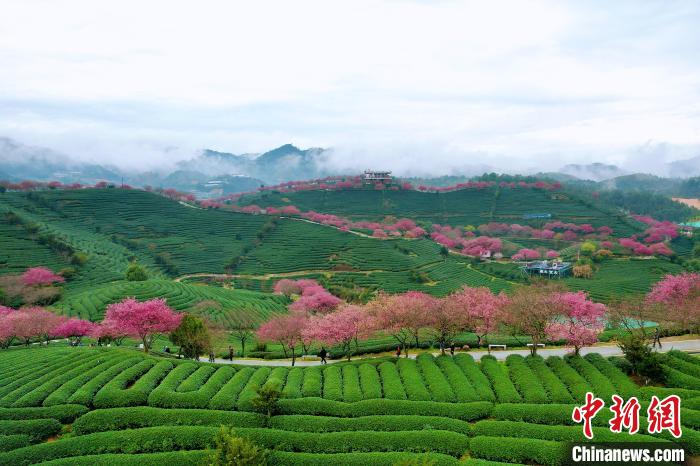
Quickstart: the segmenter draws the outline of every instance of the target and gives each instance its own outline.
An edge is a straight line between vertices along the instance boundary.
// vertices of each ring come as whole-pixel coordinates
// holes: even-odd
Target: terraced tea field
[[[422,355],[417,359],[366,360],[305,368],[221,366],[153,357],[127,349],[66,348],[54,347],[2,351],[0,360],[0,452],[0,464],[24,465],[45,462],[52,464],[202,464],[220,425],[230,425],[239,434],[270,450],[271,464],[393,464],[399,460],[424,459],[447,465],[480,464],[484,460],[532,464],[556,465],[565,462],[565,443],[585,441],[580,425],[572,425],[571,412],[588,390],[605,399],[614,394],[640,397],[644,411],[651,395],[681,394],[683,435],[679,441],[693,456],[700,453],[700,394],[700,360],[678,352],[663,356],[670,385],[679,388],[639,387],[608,360],[595,354],[570,359],[510,356],[504,364],[488,356],[477,362],[465,353],[454,357]],[[612,434],[606,426],[611,414],[605,409],[594,419],[595,442],[612,440],[671,442],[671,434]],[[275,385],[284,395],[278,404],[279,414],[269,417],[256,413],[252,402],[258,388]]]

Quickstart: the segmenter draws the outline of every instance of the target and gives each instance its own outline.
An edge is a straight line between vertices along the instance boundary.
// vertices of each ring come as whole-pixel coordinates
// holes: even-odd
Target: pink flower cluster
[[[670,240],[677,237],[679,233],[680,226],[669,221],[658,221],[649,216],[632,215],[636,220],[649,226],[644,232],[642,236],[644,236],[644,240],[647,244]]]
[[[484,236],[475,237],[474,233],[470,231],[464,232],[463,228],[445,225],[433,224],[432,227],[431,239],[441,245],[451,249],[459,249],[463,255],[477,257],[487,253],[493,254],[501,251],[502,247],[501,239]]]
[[[61,276],[56,274],[46,267],[34,267],[26,270],[21,277],[22,283],[27,286],[31,286],[50,285],[59,282],[63,282],[66,280]]]
[[[512,189],[521,188],[530,189],[555,190],[561,189],[562,185],[558,182],[552,184],[543,181],[539,181],[532,183],[528,183],[523,181],[517,182],[503,182],[497,183],[493,181],[470,181],[445,187],[440,187],[421,185],[416,188],[420,191],[427,192],[448,192],[466,189],[486,189],[497,185],[503,188],[508,188]]]
[[[91,333],[97,327],[93,323],[79,319],[69,319],[39,307],[33,307],[16,310],[0,305],[0,348],[8,348],[16,339],[28,345],[32,339],[37,339],[47,341],[52,338],[70,338],[72,342],[78,343],[82,337]]]
[[[284,294],[288,296],[295,295],[301,296],[288,307],[292,311],[306,313],[326,313],[331,311],[343,301],[330,293],[315,280],[309,279],[292,280],[284,279],[277,282],[274,287],[275,293]]]
[[[674,253],[666,244],[662,242],[646,245],[632,238],[619,238],[619,244],[623,247],[632,250],[633,254],[643,256],[659,255],[670,256],[674,254]]]
[[[512,255],[512,260],[532,260],[540,258],[540,253],[536,250],[527,248],[523,248],[516,253]]]

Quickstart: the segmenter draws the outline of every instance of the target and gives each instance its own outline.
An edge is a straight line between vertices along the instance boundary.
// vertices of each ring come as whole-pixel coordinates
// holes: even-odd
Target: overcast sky
[[[380,155],[390,168],[419,169],[429,164],[444,172],[472,163],[502,166],[504,161],[526,167],[550,159],[555,168],[570,160],[618,163],[651,163],[700,155],[700,2],[696,1],[426,1],[173,1],[116,1],[0,0],[0,134],[27,144],[47,146],[83,158],[129,166],[152,165],[206,148],[238,153],[263,151],[285,143],[336,148],[337,164],[368,167]]]

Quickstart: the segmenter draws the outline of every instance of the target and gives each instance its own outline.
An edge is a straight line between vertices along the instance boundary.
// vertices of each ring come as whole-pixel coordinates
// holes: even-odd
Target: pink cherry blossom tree
[[[89,321],[73,318],[60,323],[54,330],[54,335],[58,337],[70,339],[71,345],[75,346],[79,345],[82,338],[93,333],[97,325]]]
[[[647,303],[663,308],[662,315],[671,323],[685,329],[696,329],[700,324],[700,273],[683,273],[676,275],[667,275],[653,286],[646,298]]]
[[[598,335],[604,330],[604,317],[606,313],[606,306],[589,300],[583,291],[577,292],[566,292],[555,294],[552,299],[560,308],[560,315],[556,317],[547,325],[546,330],[547,337],[551,340],[564,340],[569,345],[574,347],[575,353],[578,356],[582,347],[591,345],[598,341]]]
[[[321,316],[311,317],[302,332],[303,337],[320,342],[328,346],[341,345],[343,352],[349,361],[352,355],[352,344],[354,341],[356,350],[358,346],[358,339],[367,334],[368,326],[366,325],[367,319],[367,314],[360,306],[347,304],[340,307],[334,312]]]
[[[13,321],[15,337],[23,341],[28,347],[33,337],[45,341],[47,345],[54,333],[55,328],[64,320],[64,318],[42,308],[38,307],[31,307],[22,309],[10,315]]]
[[[515,254],[512,257],[513,260],[532,260],[540,258],[540,253],[534,249],[522,248]]]
[[[46,267],[34,267],[28,269],[23,273],[21,278],[24,285],[29,286],[50,285],[57,282],[63,282],[66,280],[61,276],[56,274]]]
[[[308,326],[308,317],[301,313],[291,313],[291,314],[274,317],[260,326],[256,334],[259,341],[271,341],[278,342],[282,347],[286,358],[291,352],[292,360],[292,366],[295,366],[296,352],[296,348],[301,342],[303,330]]]
[[[104,319],[100,324],[93,328],[93,330],[90,336],[96,339],[99,345],[113,343],[120,346],[125,338],[129,336],[128,332],[116,321],[109,319]]]
[[[166,303],[165,299],[156,299],[140,302],[133,298],[127,298],[121,302],[108,305],[106,310],[105,319],[112,321],[130,336],[141,339],[145,353],[149,351],[152,346],[153,341],[157,335],[170,332],[177,328],[183,315],[175,313]]]
[[[559,257],[559,252],[554,250],[548,250],[546,254],[546,257],[549,259],[553,259]]]
[[[17,311],[11,308],[3,306],[0,306],[0,348],[8,348],[14,340],[16,336],[14,321],[14,315]]]
[[[490,289],[485,287],[465,287],[461,290],[454,293],[447,298],[456,315],[461,316],[456,318],[464,321],[466,328],[471,329],[477,335],[477,346],[480,346],[486,340],[488,335],[496,332],[504,319],[503,308],[508,304],[509,300],[505,294],[494,295]]]

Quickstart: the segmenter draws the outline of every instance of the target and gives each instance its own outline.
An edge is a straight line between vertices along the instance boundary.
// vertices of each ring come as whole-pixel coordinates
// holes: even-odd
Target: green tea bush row
[[[666,386],[677,387],[692,390],[700,390],[700,379],[684,373],[665,364],[662,365],[664,370]]]
[[[680,396],[682,399],[682,406],[694,409],[689,403],[694,399],[700,402],[700,391],[690,389],[661,387],[651,386],[644,387],[640,387],[638,391],[640,399],[646,400],[650,400],[653,394],[662,399],[673,394]],[[697,406],[700,406],[699,402]]]
[[[87,371],[74,376],[71,380],[65,383],[43,400],[43,406],[49,406],[65,404],[75,393],[79,388],[88,383],[94,378],[108,370],[116,364],[127,359],[126,355],[121,357],[112,358],[98,365]]]
[[[181,466],[200,466],[206,463],[207,457],[211,454],[211,450],[184,450],[170,452],[135,454],[101,454],[62,458],[42,463],[48,466],[128,466],[151,465],[160,465],[167,464]]]
[[[289,369],[285,367],[277,367],[272,370],[268,378],[263,385],[264,388],[275,388],[281,391],[285,383]]]
[[[585,442],[589,441],[583,434],[582,428],[578,426],[548,425],[511,421],[482,420],[475,423],[472,428],[474,436],[510,437],[521,438],[528,438],[566,442]],[[657,442],[660,440],[641,433],[633,435],[624,435],[612,432],[606,427],[593,427],[594,441],[599,442]]]
[[[19,434],[29,436],[33,442],[36,442],[58,434],[62,428],[62,424],[58,421],[54,419],[30,419],[28,420],[0,420],[0,435],[15,435]]]
[[[397,367],[395,364],[388,362],[384,362],[378,366],[379,373],[381,377],[382,385],[385,398],[393,400],[406,400],[407,398]]]
[[[567,387],[573,398],[574,402],[583,402],[587,392],[593,392],[593,387],[577,372],[563,361],[560,357],[554,356],[547,357],[546,363],[552,371]]]
[[[323,398],[334,401],[342,401],[343,398],[342,393],[342,375],[341,370],[338,366],[330,365],[332,366],[325,367],[323,371]]]
[[[416,452],[425,452],[429,451],[447,454],[460,457],[469,448],[469,440],[466,435],[448,431],[432,430],[408,431],[356,431],[317,433],[297,432],[260,428],[246,428],[244,429],[235,429],[236,433],[250,439],[257,444],[264,447],[293,452],[324,453],[401,451]]]
[[[244,411],[254,411],[253,400],[257,395],[258,389],[262,387],[272,371],[269,367],[261,367],[256,370],[250,378],[238,397],[236,404],[237,409]]]
[[[453,392],[458,402],[465,402],[476,401],[480,399],[470,382],[454,361],[454,357],[444,356],[440,356],[435,359],[438,366],[442,371],[450,384]]]
[[[166,409],[147,407],[134,407],[130,408],[114,408],[91,411],[77,419],[73,425],[73,432],[78,435],[84,435],[98,432],[115,431],[160,426],[178,426],[182,425],[197,426],[215,426],[228,425],[236,427],[264,427],[265,418],[261,414],[247,412],[193,409]]]
[[[636,396],[638,392],[638,386],[631,381],[628,376],[609,361],[597,353],[590,353],[583,357],[603,374],[612,384],[616,388],[616,393],[626,399],[632,396]]]
[[[19,434],[14,434],[12,435],[0,435],[0,452],[4,452],[27,446],[31,444],[31,438],[29,435]]]
[[[404,464],[422,464],[436,466],[454,466],[461,464],[455,457],[437,453],[424,453],[386,452],[342,453],[331,454],[311,453],[298,453],[279,451],[271,451],[268,456],[269,464],[280,464],[288,466],[322,466],[333,465],[356,466],[392,466]]]
[[[197,390],[216,372],[217,368],[216,366],[209,365],[199,366],[196,371],[183,381],[177,388],[177,392],[189,392]]]
[[[212,409],[231,410],[235,408],[238,397],[250,378],[255,372],[254,368],[246,367],[235,373],[233,377],[224,385],[218,393],[211,398],[208,407]]]
[[[317,398],[301,398],[299,399],[281,399],[279,404],[282,414],[303,414],[325,416],[350,417],[377,415],[421,415],[440,416],[466,420],[472,420],[481,419],[490,415],[493,405],[489,402],[455,403],[446,403],[427,401],[416,401],[380,399],[366,400],[354,403],[340,402]]]
[[[682,398],[682,405],[687,408],[689,409],[696,410],[700,410],[700,397],[691,398],[687,399],[683,397]]]
[[[470,424],[466,421],[450,418],[434,416],[406,415],[379,415],[350,418],[323,416],[301,415],[283,415],[272,417],[270,427],[277,429],[292,431],[315,432],[362,431],[400,431],[423,430],[440,430],[456,432],[467,435],[471,432]]]
[[[585,359],[579,356],[566,356],[565,359],[566,363],[576,370],[584,379],[588,381],[593,388],[593,392],[596,396],[609,401],[616,390],[610,381],[595,367]]]
[[[425,353],[418,356],[416,361],[431,394],[433,400],[441,402],[453,402],[457,399],[447,379],[435,362],[435,358],[430,353]]]
[[[205,373],[200,373],[200,377],[208,377],[208,379],[199,389],[188,391],[158,391],[163,384],[157,388],[149,395],[148,402],[149,406],[157,406],[167,408],[207,408],[213,398],[235,374],[235,370],[229,366],[225,366],[217,368],[213,366],[202,366],[205,367],[212,367],[215,371],[210,377]],[[197,375],[196,371],[193,375]]]
[[[503,367],[500,366],[496,359],[493,356],[487,355],[481,358],[481,369],[490,381],[499,402],[502,403],[514,403],[522,401],[521,397],[506,373]]]
[[[64,424],[68,424],[72,422],[77,418],[86,413],[89,409],[84,406],[67,404],[69,405],[58,405],[47,407],[11,408],[0,408],[0,420],[16,420],[39,419],[54,419]]]
[[[557,403],[573,403],[573,399],[566,386],[552,371],[545,363],[541,356],[537,355],[535,356],[529,356],[525,358],[528,365],[542,384],[552,402]]]
[[[321,397],[323,384],[322,379],[322,371],[320,365],[315,367],[307,368],[304,371],[304,376],[302,388],[302,397]]]
[[[470,440],[470,452],[473,457],[512,463],[533,463],[543,465],[558,465],[563,463],[567,456],[563,444],[556,442],[544,440],[500,437],[476,436]]]
[[[574,404],[534,404],[519,403],[515,404],[496,404],[492,412],[492,418],[499,420],[504,420],[519,421],[539,424],[560,425],[573,425],[571,414],[575,406]],[[597,416],[593,419],[593,423],[597,425],[606,425],[611,416],[610,410],[604,409],[598,412]]]
[[[118,376],[99,391],[95,397],[93,403],[95,407],[100,408],[121,407],[143,405],[147,404],[149,394],[173,368],[173,364],[169,361],[164,360],[157,363],[150,368],[147,372],[143,373],[144,366],[139,367],[141,363],[134,367],[134,372],[131,377],[124,377]],[[128,384],[136,380],[130,388],[126,388]],[[122,374],[129,372],[127,369]]]
[[[492,389],[491,384],[474,360],[471,355],[464,353],[460,353],[455,356],[455,362],[461,369],[481,399],[487,401],[496,401],[496,397]]]
[[[126,370],[130,368],[135,367],[139,364],[141,360],[136,358],[132,358],[120,362],[101,373],[97,375],[74,392],[67,401],[72,404],[79,404],[91,406],[96,393],[102,389],[105,385],[114,379]],[[150,367],[150,363],[147,365]]]
[[[430,394],[424,384],[420,373],[418,369],[416,361],[412,359],[403,358],[398,360],[396,364],[406,392],[408,399],[412,401],[424,401],[431,400]]]
[[[301,389],[304,376],[304,369],[300,367],[293,367],[289,372],[287,376],[286,382],[283,389],[282,394],[285,398],[298,398],[302,396]]]
[[[148,404],[152,406],[164,406],[161,401],[162,399],[166,398],[169,393],[174,393],[178,385],[190,375],[196,371],[197,365],[193,363],[185,363],[179,365],[169,372],[161,382],[150,394],[148,398]]]
[[[66,370],[61,374],[46,381],[42,384],[32,390],[27,392],[15,401],[11,406],[20,407],[40,406],[45,399],[64,384],[71,381],[76,377],[81,375],[100,364],[100,360],[98,359],[98,355],[92,355],[92,357],[78,365],[68,370]]]
[[[346,365],[342,367],[343,393],[343,401],[348,402],[356,402],[362,400],[363,397],[360,386],[359,371],[356,365]]]
[[[58,441],[33,445],[0,454],[0,464],[19,466],[34,464],[60,458],[69,458],[101,453],[127,453],[132,454],[139,453],[162,452],[176,450],[199,450],[207,448],[213,441],[214,436],[220,427],[178,426],[179,427],[166,426],[118,431],[103,432],[62,439]]]
[[[670,350],[667,354],[676,358],[697,366],[700,366],[700,360],[698,357],[676,350]]]
[[[361,390],[363,395],[363,399],[377,399],[382,397],[382,386],[377,369],[374,365],[368,364],[363,364],[359,366],[359,378]]]
[[[523,357],[519,355],[513,354],[506,357],[506,363],[511,380],[526,403],[547,403],[548,401],[545,389],[536,376],[526,363]]]
[[[671,367],[688,375],[698,378],[700,378],[700,365],[694,362],[690,362],[687,358],[691,358],[693,357],[679,351],[670,351],[667,355],[665,363]]]

